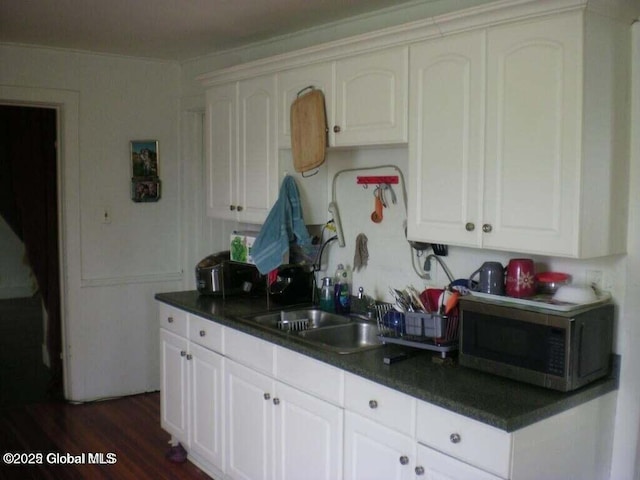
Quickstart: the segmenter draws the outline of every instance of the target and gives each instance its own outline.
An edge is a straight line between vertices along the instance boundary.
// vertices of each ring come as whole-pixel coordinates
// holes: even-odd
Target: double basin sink
[[[326,312],[315,308],[310,307],[291,310],[285,310],[257,315],[243,318],[245,322],[252,323],[268,330],[280,333],[321,349],[341,354],[350,354],[379,347],[383,345],[378,336],[378,329],[376,323],[372,321],[366,321],[356,316],[349,316]]]

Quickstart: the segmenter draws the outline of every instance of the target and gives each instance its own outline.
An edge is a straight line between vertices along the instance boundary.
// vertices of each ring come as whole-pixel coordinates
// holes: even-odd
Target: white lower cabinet
[[[220,470],[224,470],[223,437],[224,430],[223,425],[223,357],[216,353],[191,343],[187,358],[189,362],[190,384],[190,424],[191,428],[190,443],[191,451],[217,466]]]
[[[221,337],[221,327],[217,328],[216,335],[202,327],[204,319],[189,315],[184,312],[163,306],[160,315],[161,327],[160,331],[161,347],[161,427],[171,434],[173,443],[181,443],[196,464],[216,475],[224,471],[224,449],[223,382],[224,360],[223,356],[196,343],[216,342],[216,337]],[[197,326],[197,339],[193,337],[192,326]]]
[[[161,427],[187,448],[189,442],[188,429],[188,397],[189,393],[186,357],[189,342],[184,338],[164,329],[160,329],[161,353]]]
[[[413,397],[258,338],[161,304],[160,311],[161,373],[161,426],[186,448],[192,461],[213,477],[228,480],[423,480],[523,480],[579,478],[583,480],[605,480],[609,471],[617,393],[612,392],[510,433]]]
[[[416,465],[414,469],[416,480],[426,479],[433,480],[500,480],[500,478],[470,465],[443,454],[423,445],[419,444],[417,446]]]
[[[342,409],[284,384],[233,361],[228,361],[226,366],[227,420],[226,440],[227,444],[227,476],[237,480],[264,480],[269,479],[288,480],[307,479],[330,480],[341,478],[342,451]]]
[[[395,431],[347,410],[345,414],[345,443],[344,476],[345,480],[406,480],[414,478],[415,456],[416,443],[413,438]]]

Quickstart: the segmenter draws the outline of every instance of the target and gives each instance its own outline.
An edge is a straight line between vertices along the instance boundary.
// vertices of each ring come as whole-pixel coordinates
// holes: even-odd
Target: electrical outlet
[[[586,281],[587,285],[591,286],[591,285],[595,286],[597,290],[603,290],[603,272],[599,270],[588,270],[586,273]]]

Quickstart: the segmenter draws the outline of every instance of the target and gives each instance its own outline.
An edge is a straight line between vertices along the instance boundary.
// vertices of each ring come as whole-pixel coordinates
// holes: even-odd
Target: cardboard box
[[[231,234],[230,239],[230,260],[244,263],[255,264],[251,256],[251,249],[259,232],[247,231],[238,231]]]

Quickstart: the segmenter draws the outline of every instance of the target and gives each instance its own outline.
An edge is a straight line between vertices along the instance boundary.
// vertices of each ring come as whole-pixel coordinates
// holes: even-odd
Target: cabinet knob
[[[263,396],[265,400],[269,400],[271,398],[269,393],[264,393]]]
[[[180,352],[181,357],[185,357],[187,355],[186,350],[185,352],[184,350]]]
[[[171,316],[170,315],[167,319],[168,323],[172,323],[174,322],[174,318]]]
[[[424,467],[420,466],[416,466],[415,469],[415,474],[421,476],[419,475],[424,475],[425,472]]]
[[[243,206],[239,205],[237,207],[237,211],[239,212],[243,211]]]
[[[475,224],[471,222],[467,222],[465,225],[465,227],[466,231],[470,232],[475,230]]]
[[[404,455],[399,458],[399,460],[400,464],[405,465],[407,465],[409,462],[409,458],[406,456]]]
[[[192,360],[193,356],[192,358],[192,354],[187,354],[186,357],[187,360]]]
[[[280,403],[279,397],[278,399],[277,397],[273,399],[273,404],[275,405],[279,405]]]
[[[333,128],[334,133],[339,133],[341,131],[341,127],[337,125],[336,124]]]
[[[450,441],[455,444],[460,443],[461,441],[461,436],[457,433],[452,433],[450,436]]]
[[[482,229],[484,233],[490,233],[492,230],[492,226],[489,224],[484,224],[482,228]]]
[[[376,409],[378,406],[378,404],[376,400],[370,400],[369,403],[369,407],[372,409]]]
[[[199,336],[202,337],[204,337],[206,335],[206,331],[204,330],[200,330],[199,332]]]
[[[235,211],[236,210],[236,206],[234,205],[230,205],[229,208],[231,211]]]

